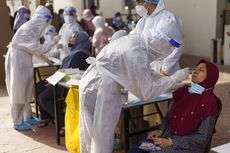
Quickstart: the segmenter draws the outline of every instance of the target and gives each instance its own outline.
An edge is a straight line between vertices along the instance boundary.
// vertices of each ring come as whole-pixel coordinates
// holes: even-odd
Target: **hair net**
[[[122,37],[127,35],[128,33],[124,30],[120,30],[116,32],[112,35],[110,42]]]
[[[18,9],[18,12],[15,20],[14,23],[13,31],[16,32],[19,27],[29,20],[30,14],[30,13],[29,9],[24,6],[20,6]]]
[[[48,21],[51,21],[52,17],[50,10],[45,7],[41,5],[39,5],[36,9],[34,15],[35,18],[37,18]]]
[[[30,13],[29,9],[24,6],[19,6],[18,11],[18,13],[20,16],[26,14],[30,14]]]
[[[74,7],[70,6],[71,7],[66,7],[64,10],[63,15],[76,15],[76,9]]]
[[[144,2],[151,3],[157,5],[158,4],[160,0],[144,0]]]
[[[92,21],[96,29],[101,28],[105,26],[105,22],[101,16],[96,16]]]

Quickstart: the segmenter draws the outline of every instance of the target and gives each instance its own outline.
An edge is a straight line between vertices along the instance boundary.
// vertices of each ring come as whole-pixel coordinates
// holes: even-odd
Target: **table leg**
[[[157,111],[161,119],[162,122],[163,119],[163,115],[159,107],[158,103],[154,103]]]
[[[53,92],[54,90],[54,103],[55,117],[55,121],[56,135],[56,140],[57,144],[60,144],[60,136],[59,131],[60,129],[59,124],[58,111],[58,107],[57,92],[57,86],[56,85],[52,88],[54,88]]]
[[[129,149],[129,110],[124,110],[124,132],[125,146],[125,151],[126,153]]]

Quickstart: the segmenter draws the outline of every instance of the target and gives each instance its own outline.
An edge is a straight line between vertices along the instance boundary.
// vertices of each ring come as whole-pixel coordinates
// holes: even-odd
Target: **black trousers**
[[[46,86],[47,84],[45,80],[42,80],[36,84],[36,89],[35,87],[36,95],[37,99],[36,99],[38,104],[40,113],[40,117],[42,120],[47,119],[51,119],[53,120],[55,116],[54,105],[54,95],[53,90],[54,92],[53,86]],[[64,101],[58,103],[58,107],[61,108],[58,114],[59,116],[61,126],[65,125],[64,124],[64,112],[65,105]],[[68,90],[62,87],[58,86],[57,89],[57,93],[56,91],[57,97],[58,99],[63,98],[63,101],[65,98]]]

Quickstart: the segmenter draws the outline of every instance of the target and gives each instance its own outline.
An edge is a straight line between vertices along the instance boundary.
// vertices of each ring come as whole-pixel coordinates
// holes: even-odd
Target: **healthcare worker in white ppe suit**
[[[61,28],[59,32],[59,34],[61,37],[61,39],[57,46],[58,50],[60,47],[62,50],[60,54],[60,58],[62,59],[69,54],[69,50],[68,45],[69,40],[73,33],[73,32],[78,31],[83,31],[82,27],[77,23],[77,13],[75,8],[71,6],[65,8],[63,14],[64,18],[64,22],[65,22]]]
[[[13,119],[14,128],[19,131],[31,130],[31,126],[39,124],[38,120],[32,117],[32,113],[30,103],[32,100],[33,78],[33,72],[32,55],[41,56],[47,52],[59,41],[56,37],[53,42],[46,45],[40,44],[40,38],[43,31],[50,23],[52,19],[51,13],[48,9],[43,6],[38,6],[31,20],[22,25],[17,31],[8,47],[9,47],[6,57],[5,64],[6,81],[6,85],[8,93],[10,99],[11,109],[11,115]]]
[[[163,0],[137,0],[136,11],[138,15],[142,17],[138,22],[134,31],[132,32],[147,34],[150,29],[155,28],[155,27],[157,23],[161,20],[164,20],[168,18],[171,19],[176,20],[182,32],[183,28],[181,20],[179,18],[175,18],[173,14],[170,11],[166,10],[165,5]],[[165,58],[160,60],[155,60],[155,61],[151,63],[151,69],[165,76],[166,75],[172,75],[176,71],[180,69],[179,60],[181,56],[183,48],[182,44],[179,48],[175,48],[175,50],[169,55]]]
[[[144,35],[139,33],[133,33],[113,41],[103,48],[96,58],[96,62],[87,69],[82,78],[80,84],[80,133],[81,153],[111,153],[113,148],[114,130],[119,119],[122,106],[121,88],[123,87],[139,98],[145,101],[149,101],[163,93],[167,90],[175,85],[175,84],[188,78],[190,69],[186,68],[178,71],[173,75],[169,77],[167,76],[162,77],[158,74],[151,70],[149,64],[155,60],[164,58],[170,54],[176,47],[175,43],[179,46],[182,39],[182,34],[178,25],[178,24],[174,18],[166,18],[165,20],[161,20]]]

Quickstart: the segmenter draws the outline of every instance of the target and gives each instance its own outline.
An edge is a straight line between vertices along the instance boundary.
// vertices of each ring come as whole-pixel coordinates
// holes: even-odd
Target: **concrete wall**
[[[210,57],[211,55],[210,50],[211,46],[211,42],[210,39],[216,37],[217,7],[217,0],[201,0],[203,1],[197,0],[190,1],[186,0],[165,0],[168,9],[175,13],[176,14],[181,17],[184,25],[184,41],[185,45],[184,52],[186,54],[199,56],[206,57]]]
[[[8,13],[8,11],[6,5],[6,1],[2,0],[0,0],[0,11],[1,9],[0,17],[0,21],[4,21],[5,22],[1,22],[0,35],[0,83],[2,86],[5,82],[5,76],[4,63],[5,58],[2,56],[6,54],[7,50],[6,46],[9,44],[11,37],[12,33],[10,23],[10,19]]]

